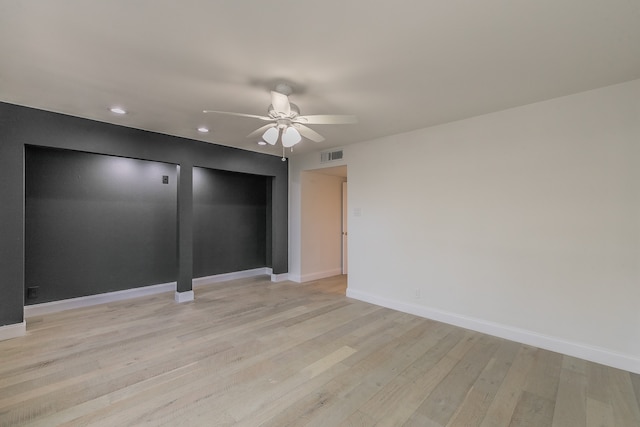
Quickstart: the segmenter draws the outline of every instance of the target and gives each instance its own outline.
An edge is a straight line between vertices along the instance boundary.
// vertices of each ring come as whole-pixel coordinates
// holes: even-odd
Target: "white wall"
[[[341,207],[342,197],[342,183],[345,179],[338,176],[332,176],[314,172],[303,172],[301,178],[301,256],[300,281],[303,282],[341,274],[341,235],[342,211]]]
[[[349,296],[634,371],[640,373],[640,80],[421,130],[345,147],[345,162],[349,168]],[[291,251],[297,250],[296,209],[296,188],[291,187]],[[316,153],[293,159],[292,176],[315,165]],[[290,257],[294,271],[297,258]]]

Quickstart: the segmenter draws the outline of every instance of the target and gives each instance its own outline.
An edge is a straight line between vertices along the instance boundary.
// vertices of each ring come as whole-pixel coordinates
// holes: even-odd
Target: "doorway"
[[[303,171],[301,175],[301,248],[300,252],[301,260],[300,281],[304,282],[337,276],[342,276],[348,272],[348,254],[347,243],[348,233],[346,229],[346,206],[347,196],[346,192],[347,170],[346,166],[328,168]]]

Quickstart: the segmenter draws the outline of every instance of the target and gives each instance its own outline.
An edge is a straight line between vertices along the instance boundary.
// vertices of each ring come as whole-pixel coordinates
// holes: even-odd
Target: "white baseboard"
[[[342,268],[338,268],[336,269],[328,270],[324,271],[305,274],[292,276],[289,279],[298,283],[302,283],[340,275],[342,275]]]
[[[259,268],[234,272],[215,275],[203,277],[193,279],[193,286],[201,286],[219,282],[252,277],[263,275],[271,275],[272,271],[270,268],[266,267]]]
[[[272,282],[279,282],[288,281],[289,279],[289,273],[286,273],[274,274],[272,268],[267,268],[267,274],[269,275]]]
[[[71,309],[78,308],[124,300],[144,296],[152,295],[167,292],[175,291],[176,287],[176,282],[161,284],[106,293],[68,299],[39,304],[30,305],[24,307],[24,314],[25,318],[53,313]]]
[[[302,283],[301,277],[299,274],[289,273],[288,276],[288,280],[298,283]]]
[[[407,313],[453,325],[510,340],[598,363],[640,374],[640,359],[630,355],[623,354],[603,348],[588,345],[509,326],[457,314],[423,306],[385,298],[365,292],[347,288],[347,297]]]
[[[26,335],[26,321],[15,324],[0,326],[0,341],[20,337]]]
[[[271,281],[274,282],[281,282],[289,280],[289,275],[288,273],[274,274],[272,272],[271,277]]]
[[[25,318],[54,313],[66,310],[85,307],[162,293],[176,291],[176,282],[161,284],[106,293],[62,300],[39,304],[30,305],[24,307],[24,314]],[[272,270],[264,267],[255,269],[229,273],[193,279],[193,286],[199,286],[211,283],[250,277],[261,275],[270,275]],[[194,300],[193,291],[188,291],[192,294],[187,296],[188,292],[176,293],[175,298],[176,302],[184,302]]]
[[[263,267],[254,269],[209,276],[193,279],[193,286],[201,286],[224,281],[246,278],[264,275],[270,276],[272,282],[279,282],[288,280],[288,273],[274,274],[272,269],[268,267]]]
[[[194,301],[194,293],[192,289],[191,291],[179,292],[175,292],[175,302],[180,303]]]

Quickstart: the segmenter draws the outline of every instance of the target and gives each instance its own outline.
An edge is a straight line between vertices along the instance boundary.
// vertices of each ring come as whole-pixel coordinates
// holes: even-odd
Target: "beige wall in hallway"
[[[327,175],[316,172],[301,172],[301,269],[300,282],[340,274],[342,262],[341,251],[341,232],[342,214],[341,205],[343,177]]]

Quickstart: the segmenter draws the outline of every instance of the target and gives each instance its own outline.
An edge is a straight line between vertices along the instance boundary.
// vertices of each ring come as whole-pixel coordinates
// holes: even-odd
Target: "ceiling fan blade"
[[[247,138],[253,138],[257,136],[262,136],[267,129],[277,126],[276,123],[272,123],[263,126],[255,130],[248,135],[247,134]]]
[[[289,101],[288,96],[275,91],[271,91],[272,99],[272,105],[275,112],[284,114],[285,116],[289,116],[291,113],[291,109]]]
[[[321,142],[325,140],[325,138],[321,135],[308,127],[298,123],[294,123],[293,125],[298,131],[302,136],[315,142]]]
[[[271,117],[255,115],[241,113],[229,112],[222,111],[208,110],[203,110],[203,113],[212,113],[229,115],[241,117],[253,118],[262,120],[266,121],[270,121],[274,120]]]
[[[295,121],[299,123],[312,124],[350,124],[357,123],[357,117],[352,115],[308,115],[304,116],[299,116],[295,118]]]

